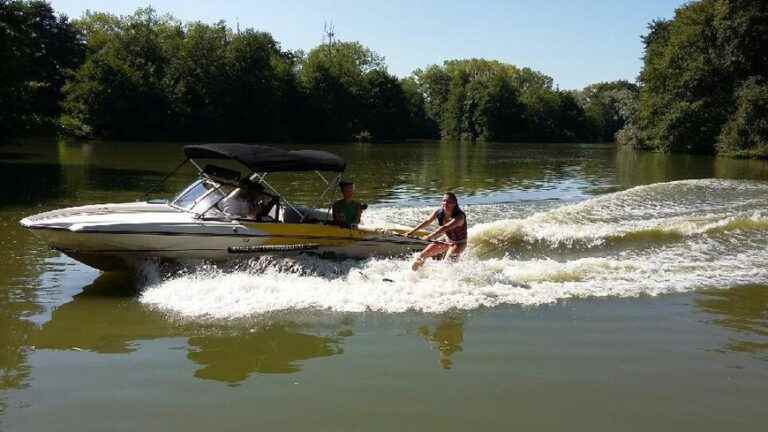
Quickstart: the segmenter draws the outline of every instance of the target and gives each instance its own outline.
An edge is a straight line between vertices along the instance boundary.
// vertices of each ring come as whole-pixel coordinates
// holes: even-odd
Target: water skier
[[[435,211],[424,221],[418,226],[405,235],[411,236],[437,219],[440,228],[436,230],[423,239],[431,241],[441,235],[446,235],[448,242],[434,242],[428,245],[419,255],[412,266],[412,270],[416,271],[422,266],[427,258],[445,253],[445,259],[457,259],[466,248],[467,242],[467,231],[466,216],[464,212],[460,209],[456,195],[451,192],[446,192],[443,198],[441,208]]]

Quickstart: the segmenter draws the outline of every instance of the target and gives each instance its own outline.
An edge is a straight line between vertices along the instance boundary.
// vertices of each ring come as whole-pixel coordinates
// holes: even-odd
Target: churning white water
[[[768,283],[768,184],[753,182],[717,180],[691,180],[643,186],[559,207],[556,202],[506,203],[466,207],[470,225],[470,249],[458,263],[431,261],[419,272],[410,271],[410,259],[373,259],[365,261],[325,261],[311,257],[289,259],[260,258],[235,271],[208,267],[170,277],[147,287],[140,296],[143,303],[183,315],[217,318],[233,318],[281,310],[314,309],[337,311],[367,311],[401,312],[411,310],[434,312],[512,304],[535,305],[571,298],[610,296],[626,297],[690,291],[705,288],[724,288],[753,283]],[[370,208],[364,222],[412,224],[426,216],[431,208]]]

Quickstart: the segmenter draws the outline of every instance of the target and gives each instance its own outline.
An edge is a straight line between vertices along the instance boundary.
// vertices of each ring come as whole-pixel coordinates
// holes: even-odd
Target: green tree
[[[654,21],[649,26],[649,33],[642,38],[645,46],[644,63],[640,76],[640,91],[637,107],[626,127],[619,135],[621,143],[663,151],[675,151],[711,153],[716,151],[743,150],[740,146],[760,141],[752,139],[744,139],[750,126],[742,122],[749,112],[759,112],[759,84],[744,85],[751,80],[756,80],[768,70],[768,3],[742,0],[704,0],[688,3],[677,9],[674,18],[668,21]]]
[[[43,1],[16,1],[0,0],[0,137],[12,136],[42,128],[52,128],[59,113],[59,101],[68,70],[76,67],[82,62],[85,48],[79,33],[66,16],[56,16],[50,5]]]
[[[375,70],[385,71],[384,58],[357,42],[330,41],[311,50],[301,64],[299,75],[300,81],[308,95],[309,113],[306,124],[319,140],[348,140],[364,129],[364,113],[365,107],[363,101],[366,91],[365,74]]]
[[[406,138],[409,130],[409,101],[398,78],[381,69],[373,69],[365,74],[365,94],[364,98],[365,116],[362,127],[377,140],[393,140]]]
[[[418,81],[412,76],[401,79],[400,83],[406,99],[408,116],[408,122],[406,136],[412,138],[426,138],[430,139],[439,137],[439,128],[437,122],[427,114],[426,101],[425,95],[420,91]]]
[[[416,85],[418,90],[423,96],[426,116],[438,125],[442,125],[443,110],[447,103],[449,93],[451,84],[451,77],[445,68],[437,65],[432,65],[423,70],[419,69],[415,70],[411,78]]]
[[[617,132],[625,126],[632,112],[638,92],[638,88],[635,84],[621,80],[612,82],[603,82],[590,85],[575,94],[577,99],[585,112],[590,128],[588,135],[593,139],[605,142],[613,141]]]
[[[211,25],[197,22],[184,25],[170,16],[159,16],[152,8],[145,8],[128,17],[117,17],[106,14],[88,14],[77,23],[88,39],[89,57],[66,86],[62,123],[67,130],[78,135],[126,139],[130,138],[153,139],[173,138],[260,141],[287,138],[291,133],[292,125],[287,124],[286,117],[297,114],[290,112],[289,102],[295,101],[296,88],[295,61],[292,54],[281,51],[279,45],[269,34],[248,29],[235,34],[222,21]]]
[[[226,129],[222,121],[225,117],[225,100],[227,81],[224,77],[229,73],[226,55],[226,49],[232,37],[222,21],[212,25],[196,22],[185,25],[183,36],[176,41],[178,47],[174,54],[170,55],[170,62],[163,79],[163,84],[167,92],[172,114],[178,118],[178,130],[188,138],[209,135],[222,137]]]
[[[220,102],[223,106],[224,116],[221,122],[230,133],[227,138],[234,140],[260,141],[280,139],[293,135],[290,117],[299,115],[300,111],[291,111],[289,103],[295,96],[298,83],[294,74],[294,58],[290,53],[281,51],[280,46],[269,33],[255,31],[249,29],[234,36],[231,42],[227,45],[225,71],[218,79],[224,83],[225,94]]]
[[[751,78],[744,83],[737,93],[736,111],[725,125],[719,137],[717,148],[721,153],[736,156],[763,156],[768,155],[768,84],[763,80],[756,78]]]
[[[768,5],[765,1],[745,0],[722,0],[715,3],[714,22],[715,30],[718,35],[718,47],[720,51],[718,56],[724,64],[725,69],[729,71],[737,82],[745,81],[756,75],[764,75],[768,64],[768,9]]]
[[[120,20],[118,30],[106,40],[100,39],[107,34],[100,32],[91,33],[105,44],[96,52],[89,56],[81,68],[77,70],[64,88],[65,96],[63,104],[65,113],[62,117],[62,127],[78,135],[94,135],[120,139],[161,138],[171,136],[173,131],[172,102],[166,84],[166,71],[172,63],[172,55],[178,47],[182,34],[181,25],[170,16],[159,16],[152,8],[146,8]],[[90,16],[86,16],[79,25],[88,28]],[[102,16],[92,15],[100,21],[95,26],[104,21]]]
[[[587,119],[582,108],[571,94],[553,89],[553,78],[527,68],[522,68],[492,60],[478,59],[448,60],[441,66],[433,65],[423,70],[415,71],[413,77],[424,97],[427,116],[440,126],[441,137],[452,139],[514,141],[571,141],[587,137]]]

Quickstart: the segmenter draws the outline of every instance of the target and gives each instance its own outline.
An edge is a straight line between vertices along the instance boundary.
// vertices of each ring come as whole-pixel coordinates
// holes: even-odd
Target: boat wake
[[[466,208],[471,223],[469,250],[458,263],[430,262],[419,272],[410,271],[408,259],[376,259],[365,261],[325,261],[310,257],[280,260],[264,257],[234,270],[206,267],[178,274],[149,284],[140,297],[143,303],[187,317],[234,318],[277,311],[306,309],[355,312],[366,311],[400,312],[409,311],[440,312],[451,309],[471,309],[509,304],[537,305],[565,299],[608,296],[633,297],[768,282],[768,212],[768,185],[748,181],[697,180],[665,183],[643,186],[511,219],[480,218],[476,215],[524,214],[518,202]],[[422,218],[430,209],[371,208],[369,217],[383,223]]]
[[[559,251],[581,252],[591,248],[615,248],[622,250],[634,247],[659,247],[671,242],[683,242],[704,237],[726,237],[746,231],[765,231],[768,227],[767,186],[757,183],[714,180],[690,180],[643,186],[534,214],[526,218],[501,220],[478,224],[470,231],[472,249],[479,255],[500,254],[524,255],[533,251],[548,253]]]

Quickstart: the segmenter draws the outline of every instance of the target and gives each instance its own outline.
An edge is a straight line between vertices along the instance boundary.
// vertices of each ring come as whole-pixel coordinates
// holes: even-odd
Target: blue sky
[[[390,0],[373,2],[344,0],[311,1],[307,0],[152,0],[52,0],[54,9],[73,18],[81,16],[88,9],[123,15],[150,4],[161,13],[169,13],[184,21],[214,22],[223,19],[233,27],[237,21],[242,28],[250,27],[271,33],[284,49],[310,49],[321,42],[324,22],[333,22],[339,39],[357,40],[385,57],[390,72],[405,77],[415,69],[457,58],[481,57],[533,68],[552,76],[562,89],[581,88],[591,83],[619,79],[635,80],[641,66],[642,47],[640,36],[645,33],[647,23],[656,18],[670,18],[683,0],[542,0],[412,1]]]

